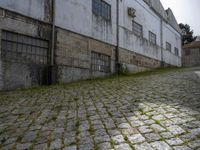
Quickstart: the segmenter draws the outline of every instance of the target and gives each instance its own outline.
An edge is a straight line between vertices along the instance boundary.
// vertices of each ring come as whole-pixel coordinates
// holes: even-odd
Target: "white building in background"
[[[165,10],[159,0],[16,0],[0,0],[0,35],[1,39],[0,45],[1,49],[0,70],[0,87],[5,89],[15,87],[28,87],[32,85],[42,84],[44,79],[40,77],[48,77],[48,82],[54,81],[57,82],[70,82],[76,80],[87,79],[93,77],[109,75],[115,73],[119,66],[126,66],[129,71],[135,72],[155,68],[162,66],[181,66],[181,31],[171,10]],[[25,60],[30,65],[38,66],[34,70],[30,69],[24,62]],[[44,71],[39,77],[37,74],[41,73],[41,63]],[[24,36],[28,36],[29,41],[25,40]],[[9,42],[10,48],[4,45]],[[17,37],[18,41],[10,37]],[[24,45],[26,51],[22,51]],[[22,70],[24,74],[20,74]],[[18,77],[19,73],[22,77]]]

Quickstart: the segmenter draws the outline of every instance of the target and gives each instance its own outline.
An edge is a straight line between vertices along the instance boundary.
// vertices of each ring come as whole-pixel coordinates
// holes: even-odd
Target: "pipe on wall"
[[[161,67],[164,67],[164,63],[163,52],[163,19],[164,18],[160,17],[160,34],[161,48]]]
[[[54,54],[55,40],[55,0],[52,0],[52,34],[51,49],[51,54],[50,55],[51,61],[50,62],[52,63],[50,63],[52,67],[54,64]]]
[[[116,31],[116,46],[117,44],[116,49],[116,59],[115,57],[116,61],[115,59],[116,65],[115,63],[116,69],[116,73],[119,73],[120,69],[119,58],[119,0],[117,0],[116,3],[116,7],[117,11],[116,20],[117,24]]]

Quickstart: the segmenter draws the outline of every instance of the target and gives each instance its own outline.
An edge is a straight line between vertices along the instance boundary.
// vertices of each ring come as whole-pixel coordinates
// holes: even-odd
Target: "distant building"
[[[164,66],[181,66],[181,31],[173,14],[171,9],[164,10],[160,0],[65,0],[0,0],[0,48],[1,52],[0,65],[0,89],[7,89],[55,83],[64,83],[73,81],[106,76],[116,73],[122,66],[126,66],[130,72],[135,72],[147,70]]]
[[[183,66],[188,67],[196,66],[200,66],[200,41],[196,40],[196,41],[190,43],[183,46],[183,54],[182,58]]]
[[[197,36],[196,41],[200,41],[200,36]]]

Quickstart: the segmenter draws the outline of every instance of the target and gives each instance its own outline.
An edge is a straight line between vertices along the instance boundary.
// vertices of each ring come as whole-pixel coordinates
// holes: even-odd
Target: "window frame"
[[[166,42],[166,49],[167,51],[172,52],[172,45],[168,42]]]
[[[49,51],[49,41],[41,38],[38,38],[31,36],[15,32],[12,31],[2,30],[1,43],[2,44],[1,49],[1,56],[3,61],[20,63],[29,64],[35,64],[44,65],[48,65]]]
[[[179,49],[176,47],[174,47],[174,52],[176,56],[179,56]]]
[[[157,44],[157,38],[156,34],[150,31],[149,32],[149,42],[155,45]],[[154,40],[154,38],[155,38],[155,39]]]
[[[97,71],[101,72],[110,73],[111,71],[111,57],[108,55],[94,51],[91,51],[91,70],[93,71]]]
[[[111,21],[111,7],[112,9],[111,5],[103,0],[92,0],[92,12],[97,15],[102,17],[103,18],[108,21]],[[97,8],[99,9],[96,9]]]
[[[135,35],[139,36],[139,37],[143,37],[143,26],[135,21],[133,20],[132,22],[132,30]],[[140,30],[141,33],[138,32],[138,29]],[[140,27],[138,28],[138,27]],[[140,33],[138,34],[138,33]],[[139,28],[140,28],[140,29]]]

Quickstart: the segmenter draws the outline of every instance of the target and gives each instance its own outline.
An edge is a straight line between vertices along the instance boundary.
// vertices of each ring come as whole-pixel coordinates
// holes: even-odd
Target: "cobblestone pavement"
[[[66,85],[61,85],[25,90],[20,90],[11,92],[1,93],[0,98],[0,138],[1,144],[0,149],[35,149],[40,150],[45,149],[84,150],[96,150],[100,149],[105,150],[113,149],[118,150],[129,150],[133,149],[140,150],[150,150],[154,149],[161,150],[169,150],[167,149],[181,150],[200,149],[200,78],[196,73],[200,68],[193,68],[146,76],[136,77],[123,77],[104,80],[91,81],[87,81]]]

